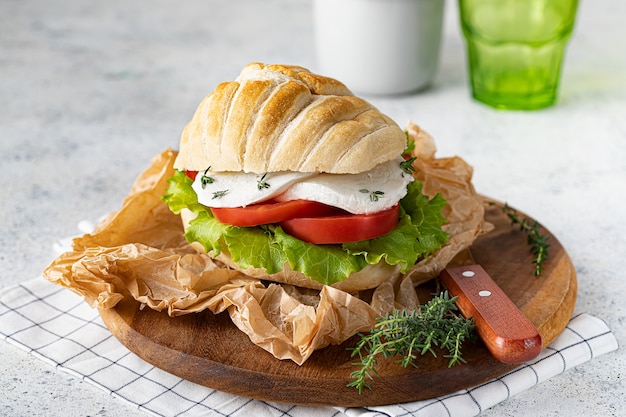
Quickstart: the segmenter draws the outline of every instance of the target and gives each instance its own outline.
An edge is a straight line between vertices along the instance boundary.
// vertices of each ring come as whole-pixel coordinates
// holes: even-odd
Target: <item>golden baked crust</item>
[[[401,154],[406,146],[405,134],[395,122],[364,100],[355,96],[339,81],[313,73],[302,67],[253,63],[246,66],[235,81],[222,83],[202,101],[181,135],[179,154],[175,162],[175,168],[202,172],[210,166],[212,171],[239,171],[260,173],[282,171],[345,173],[357,173],[366,171]]]

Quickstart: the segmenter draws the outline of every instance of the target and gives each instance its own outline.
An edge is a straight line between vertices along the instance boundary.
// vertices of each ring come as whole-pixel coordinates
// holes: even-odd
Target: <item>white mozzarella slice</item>
[[[199,172],[192,186],[198,197],[198,203],[211,207],[243,207],[271,199],[285,201],[301,199],[315,201],[340,208],[354,214],[370,214],[390,208],[406,195],[408,183],[413,182],[413,176],[403,171],[400,165],[404,160],[400,157],[379,165],[367,172],[356,174],[328,174],[289,172],[280,172],[261,174],[238,172]]]
[[[407,194],[407,185],[413,180],[413,176],[403,171],[400,165],[404,160],[400,158],[379,165],[367,172],[356,174],[321,174],[295,183],[275,199],[282,201],[301,199],[311,200],[338,207],[354,214],[370,214],[390,208]]]
[[[281,172],[261,174],[238,172],[209,172],[198,172],[192,187],[197,194],[199,203],[211,207],[242,207],[267,200],[281,194],[294,183],[320,174],[315,173]]]

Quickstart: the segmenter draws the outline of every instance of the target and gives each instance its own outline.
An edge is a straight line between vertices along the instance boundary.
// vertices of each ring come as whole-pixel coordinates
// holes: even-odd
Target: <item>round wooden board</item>
[[[301,367],[288,360],[281,361],[252,343],[247,336],[235,327],[227,314],[214,315],[208,312],[187,315],[175,318],[140,306],[133,298],[126,298],[114,308],[100,311],[101,316],[112,333],[130,350],[157,367],[187,380],[225,392],[262,400],[302,405],[355,406],[378,405],[415,401],[439,396],[482,383],[505,373],[517,366],[496,361],[480,341],[463,345],[463,355],[467,363],[448,368],[446,358],[426,355],[419,359],[418,367],[403,368],[393,360],[381,360],[371,389],[360,395],[356,389],[345,386],[351,381],[350,375],[356,368],[347,348],[353,344],[354,340],[317,351]],[[550,238],[549,256],[539,277],[533,275],[534,266],[525,234],[512,227],[509,220],[499,207],[489,206],[485,217],[495,225],[495,229],[477,240],[470,250],[475,262],[481,265],[539,330],[545,347],[555,339],[567,325],[575,304],[577,285],[575,270],[565,250],[549,231],[542,229]]]

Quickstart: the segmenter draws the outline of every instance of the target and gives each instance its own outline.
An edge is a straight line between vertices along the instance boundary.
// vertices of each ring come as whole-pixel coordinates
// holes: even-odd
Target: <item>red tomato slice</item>
[[[196,177],[198,173],[198,171],[185,171],[185,173],[191,180],[195,181]]]
[[[217,208],[211,207],[211,211],[217,220],[223,223],[238,226],[246,227],[266,224],[277,223],[298,217],[307,217],[326,216],[343,212],[338,208],[326,205],[318,202],[306,200],[292,200],[283,202],[273,202],[273,201],[250,205],[245,207],[227,208]]]
[[[295,218],[281,222],[280,226],[289,234],[301,240],[315,244],[336,244],[371,239],[380,236],[389,232],[397,226],[399,218],[399,204],[391,208],[374,214],[349,214],[320,217]]]

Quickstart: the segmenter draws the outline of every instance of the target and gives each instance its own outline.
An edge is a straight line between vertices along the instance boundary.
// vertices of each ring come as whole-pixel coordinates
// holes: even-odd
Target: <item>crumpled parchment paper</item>
[[[316,290],[289,285],[272,283],[245,275],[204,254],[198,253],[184,239],[180,217],[172,213],[161,198],[168,186],[167,179],[174,173],[173,162],[178,152],[169,149],[154,157],[151,166],[139,176],[119,209],[102,220],[93,232],[73,240],[72,250],[59,256],[44,270],[44,278],[80,294],[91,306],[103,309],[112,308],[124,297],[131,297],[148,307],[175,316],[208,310],[216,314],[227,311],[235,325],[249,336],[250,340],[280,359],[289,359],[300,365],[316,350],[331,344],[340,344],[358,332],[368,331],[375,323],[376,318],[397,309],[413,309],[420,303],[414,286],[434,278],[458,254],[469,247],[476,237],[490,230],[491,225],[484,221],[483,203],[471,184],[472,168],[459,157],[435,159],[435,146],[431,136],[410,122],[406,128],[416,145],[414,153],[417,179],[423,182],[423,192],[432,197],[439,191],[448,202],[444,214],[448,222],[443,228],[450,234],[450,241],[434,254],[418,263],[404,276],[396,274],[365,295],[359,293],[351,294],[329,286]]]

